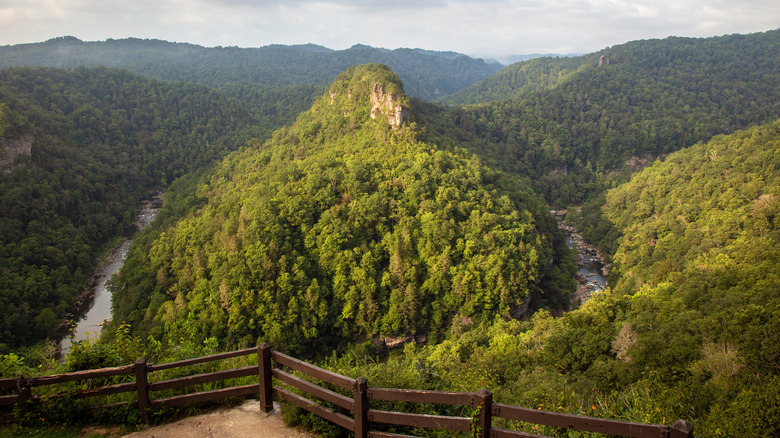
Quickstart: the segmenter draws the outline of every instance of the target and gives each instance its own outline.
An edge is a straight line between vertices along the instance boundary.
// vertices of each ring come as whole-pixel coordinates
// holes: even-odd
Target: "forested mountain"
[[[108,55],[104,47],[135,56],[137,66],[168,53],[197,64],[147,62],[147,76],[207,82],[220,90],[184,83],[164,83],[106,69],[11,68],[0,71],[0,125],[2,204],[2,303],[10,310],[0,333],[6,346],[27,343],[49,333],[81,288],[101,247],[127,227],[136,198],[147,191],[170,185],[159,221],[139,235],[121,273],[113,280],[115,323],[150,341],[150,352],[184,329],[191,344],[232,348],[268,341],[278,348],[310,357],[378,335],[427,334],[429,347],[412,347],[383,365],[338,365],[390,385],[472,390],[487,386],[505,403],[662,424],[680,417],[693,421],[699,436],[777,436],[780,432],[780,343],[779,148],[780,132],[780,30],[763,33],[702,39],[675,38],[632,42],[578,58],[532,60],[512,66],[450,101],[479,104],[451,107],[407,97],[398,75],[379,65],[351,67],[331,83],[327,75],[288,65],[318,59],[324,71],[341,71],[336,60],[364,53],[399,54],[361,46],[338,52],[315,46],[251,48],[277,62],[242,70],[228,54],[250,49],[209,49],[157,41],[125,40],[88,44],[69,38],[0,50],[62,51],[85,58]],[[587,202],[581,217],[587,236],[611,240],[607,256],[614,261],[611,289],[561,318],[540,310],[524,322],[515,320],[527,307],[565,309],[572,280],[571,258],[548,210]],[[458,55],[417,51],[412,54],[454,63]],[[209,67],[212,57],[226,62],[224,71]],[[279,124],[289,124],[263,143],[262,138]]]
[[[199,332],[230,347],[252,345],[261,340],[303,354],[328,351],[336,346],[375,335],[439,334],[460,319],[487,321],[522,311],[543,281],[550,299],[566,300],[572,265],[561,266],[567,251],[544,204],[532,193],[525,180],[509,177],[489,168],[462,149],[419,141],[422,128],[397,76],[384,66],[366,65],[346,70],[293,126],[279,130],[267,144],[255,144],[225,160],[196,192],[198,207],[178,223],[149,230],[132,251],[113,288],[115,321],[127,321],[139,332],[162,338],[166,325],[189,318]]]
[[[127,72],[101,69],[8,68],[0,71],[0,140],[5,156],[13,143],[25,145],[27,149],[5,164],[0,176],[0,302],[5,312],[0,328],[0,343],[4,349],[35,342],[52,335],[83,289],[96,264],[96,256],[110,240],[123,234],[130,225],[137,200],[151,190],[165,187],[176,178],[205,166],[257,135],[260,127],[240,105],[204,87],[191,84],[157,82]]]
[[[702,78],[729,72],[732,77],[762,67],[752,64],[757,61],[775,59],[779,30],[765,32],[747,35],[736,34],[710,38],[691,38],[671,37],[661,40],[640,40],[610,47],[594,53],[573,57],[541,57],[515,63],[471,86],[451,95],[441,97],[439,101],[453,105],[485,103],[518,97],[529,92],[554,88],[572,78],[575,73],[591,73],[598,67],[617,64],[630,65],[634,74],[640,74],[636,81],[642,83],[647,89],[659,84],[665,88],[683,85],[690,81],[701,82]],[[694,64],[703,70],[694,73]]]
[[[575,73],[583,70],[592,65],[594,59],[598,62],[599,54],[590,54],[585,56],[571,57],[540,57],[512,64],[498,72],[456,93],[438,98],[437,101],[449,105],[460,105],[485,103],[507,99],[531,92],[537,92],[552,88],[570,77]]]
[[[405,88],[410,95],[421,98],[430,99],[456,92],[498,71],[502,66],[452,52],[439,52],[416,49],[387,50],[361,45],[338,51],[310,44],[294,46],[272,45],[259,48],[218,47],[210,48],[189,44],[131,38],[98,42],[85,42],[72,37],[62,37],[39,43],[0,47],[0,67],[34,65],[71,68],[81,66],[103,66],[127,69],[156,79],[193,82],[217,88],[230,84],[249,84],[269,88],[281,88],[312,83],[327,85],[350,65],[369,63],[382,63],[391,67],[403,79]]]
[[[666,157],[608,193],[604,213],[622,233],[615,261],[618,277],[614,288],[597,296],[578,309],[558,319],[540,311],[527,321],[502,321],[452,333],[450,338],[438,344],[405,351],[404,355],[381,364],[347,358],[335,368],[350,375],[366,375],[379,386],[468,391],[487,386],[503,402],[535,408],[644,422],[667,423],[682,417],[694,424],[697,437],[773,437],[780,433],[780,203],[780,121],[689,147]],[[528,431],[567,437],[566,430],[545,429]]]
[[[714,136],[777,119],[780,114],[780,30],[765,33],[702,39],[673,38],[632,42],[579,58],[536,60],[506,68],[518,70],[516,97],[483,105],[446,109],[431,107],[430,112],[438,114],[429,125],[438,127],[431,134],[467,145],[485,161],[532,178],[537,191],[556,207],[576,204],[603,189],[600,181],[613,172],[632,171],[660,156]]]
[[[627,358],[648,369],[658,370],[662,380],[711,402],[706,420],[710,433],[719,429],[724,436],[776,436],[780,431],[780,336],[780,121],[768,125],[726,136],[678,152],[638,174],[628,183],[608,192],[603,212],[623,236],[614,257],[615,272],[614,291],[620,297],[631,295],[621,329],[632,342],[625,345]]]

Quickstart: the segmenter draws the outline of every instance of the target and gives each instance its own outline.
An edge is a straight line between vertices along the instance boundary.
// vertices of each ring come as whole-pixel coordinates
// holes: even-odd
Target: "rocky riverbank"
[[[611,265],[604,264],[604,255],[594,246],[585,241],[577,229],[572,226],[565,223],[566,210],[554,210],[550,212],[556,219],[558,227],[567,234],[567,245],[577,251],[577,262],[578,270],[575,275],[578,285],[571,302],[572,308],[576,307],[588,300],[592,295],[605,289],[607,284],[607,279]]]

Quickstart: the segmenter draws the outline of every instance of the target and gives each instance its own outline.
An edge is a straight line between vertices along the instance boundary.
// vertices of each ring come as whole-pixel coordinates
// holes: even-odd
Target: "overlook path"
[[[316,436],[311,433],[288,427],[283,424],[279,407],[274,403],[274,410],[269,414],[261,412],[258,400],[248,400],[241,405],[230,409],[222,409],[206,414],[185,418],[174,423],[153,427],[127,435],[123,438],[312,438]]]

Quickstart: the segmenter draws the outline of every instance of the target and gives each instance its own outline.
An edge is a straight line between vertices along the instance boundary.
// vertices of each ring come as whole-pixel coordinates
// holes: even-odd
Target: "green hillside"
[[[695,84],[685,84],[691,80],[699,81],[709,75],[730,71],[732,77],[752,70],[757,66],[765,70],[766,62],[776,58],[776,51],[771,48],[777,46],[778,30],[746,35],[736,34],[710,38],[692,38],[670,37],[660,40],[638,40],[606,48],[587,55],[572,57],[543,57],[515,63],[488,77],[454,94],[442,97],[438,101],[451,105],[478,104],[517,98],[532,92],[537,92],[557,87],[578,76],[608,65],[631,65],[635,73],[644,73],[641,81],[648,85],[684,86],[689,87]],[[693,64],[697,66],[695,70],[689,67]]]
[[[639,173],[627,183],[609,191],[604,211],[622,234],[615,260],[618,277],[615,287],[593,298],[580,308],[557,319],[539,311],[527,321],[503,321],[461,329],[439,344],[412,348],[380,365],[346,355],[341,362],[331,362],[337,371],[371,378],[379,386],[456,390],[490,389],[502,403],[632,421],[668,424],[681,417],[692,423],[697,437],[771,437],[780,434],[780,230],[780,121],[685,148]],[[547,428],[528,432],[570,437],[566,430]]]
[[[496,72],[501,67],[462,54],[411,49],[388,50],[361,45],[338,51],[311,44],[294,46],[274,45],[257,48],[219,47],[208,48],[190,44],[132,38],[97,42],[85,42],[72,37],[61,37],[40,43],[0,46],[0,68],[10,66],[46,66],[64,68],[83,66],[101,66],[125,69],[161,80],[193,82],[217,88],[230,84],[248,84],[275,89],[314,83],[327,86],[340,73],[350,66],[372,62],[386,64],[401,76],[408,94],[419,98],[430,99],[456,92]]]
[[[547,57],[541,57],[515,63],[504,68],[498,72],[456,93],[436,99],[437,101],[448,105],[456,105],[479,104],[509,99],[531,92],[539,92],[556,86],[581,71],[598,62],[600,56],[595,53],[584,56],[557,58]]]
[[[780,114],[780,30],[765,33],[701,39],[674,38],[632,42],[579,58],[538,61],[543,64],[555,63],[561,73],[579,59],[584,63],[554,86],[538,91],[523,91],[514,98],[476,106],[430,109],[438,115],[429,124],[437,127],[432,134],[466,145],[486,162],[531,178],[536,191],[555,207],[576,204],[604,190],[605,181],[621,172],[629,173],[661,156],[714,136],[776,120]],[[526,82],[542,86],[549,81],[542,75]],[[600,63],[602,53],[609,62]]]
[[[522,180],[508,178],[462,150],[420,141],[414,110],[396,75],[383,66],[369,65],[347,69],[296,123],[275,133],[270,142],[253,145],[225,160],[195,194],[204,204],[181,221],[147,238],[133,250],[120,276],[115,281],[114,301],[115,321],[127,321],[140,332],[162,337],[165,325],[192,315],[199,332],[229,347],[251,345],[261,340],[307,355],[374,335],[439,334],[461,317],[488,321],[523,309],[545,274],[562,268],[547,264],[564,249],[546,208]],[[554,294],[564,295],[571,280],[563,279]]]
[[[45,68],[9,68],[0,71],[0,141],[4,147],[19,142],[26,144],[28,152],[7,162],[0,173],[0,271],[0,302],[7,311],[0,324],[0,351],[32,343],[53,335],[82,292],[96,265],[96,257],[111,240],[123,235],[130,226],[137,200],[151,191],[167,186],[174,179],[204,167],[259,133],[245,109],[225,97],[201,86],[152,81],[130,73],[101,69],[60,70]]]
[[[691,390],[709,410],[701,414],[710,434],[719,430],[724,436],[772,436],[780,433],[780,367],[780,183],[780,121],[727,136],[721,136],[676,153],[638,174],[629,183],[608,192],[604,213],[624,235],[614,257],[616,276],[614,290],[617,295],[633,294],[625,318],[625,331],[635,333],[636,344],[626,350],[634,366],[658,371],[660,378],[671,386]]]
[[[127,229],[136,199],[151,190],[166,189],[166,201],[155,225],[139,234],[120,274],[113,281],[115,319],[101,344],[83,344],[81,363],[101,363],[100,349],[120,348],[112,336],[155,359],[182,358],[199,348],[210,352],[266,343],[309,359],[347,351],[343,359],[331,355],[327,365],[347,375],[366,375],[377,385],[448,390],[490,389],[502,403],[665,425],[681,417],[695,424],[697,436],[778,436],[780,432],[780,273],[780,192],[780,30],[760,34],[636,41],[573,59],[542,58],[514,65],[447,102],[470,102],[474,105],[446,106],[409,97],[400,75],[376,63],[347,69],[336,78],[289,65],[303,59],[338,58],[346,54],[315,46],[261,48],[254,51],[278,55],[278,70],[255,77],[235,66],[178,76],[181,64],[151,64],[147,73],[200,82],[212,74],[214,90],[186,82],[168,83],[109,69],[8,68],[0,71],[0,183],[2,196],[0,302],[10,309],[0,328],[1,353],[49,336],[80,292],[101,250]],[[548,210],[579,205],[568,210],[592,242],[601,243],[613,266],[609,290],[566,314],[575,266]],[[196,52],[207,58],[246,49],[210,49],[152,41],[126,40],[92,43],[63,39],[23,48],[89,50],[123,46],[137,58],[155,60],[163,48],[190,60]],[[411,345],[377,363],[370,339],[404,335],[428,336],[426,346]],[[411,50],[412,54],[454,63],[458,55]],[[359,53],[398,53],[358,46],[346,51],[354,61]],[[568,436],[568,430],[527,429],[528,433]]]

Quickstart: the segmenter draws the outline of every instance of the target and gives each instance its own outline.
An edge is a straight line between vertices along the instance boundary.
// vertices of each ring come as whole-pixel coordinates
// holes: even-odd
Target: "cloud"
[[[378,12],[394,9],[415,9],[444,8],[457,3],[473,3],[473,0],[396,0],[392,1],[380,0],[223,0],[201,0],[202,3],[208,3],[216,5],[245,6],[260,8],[291,7],[310,7],[318,5],[328,5],[342,7],[348,7],[363,10]],[[494,0],[485,3],[500,4],[509,2],[512,0]]]

